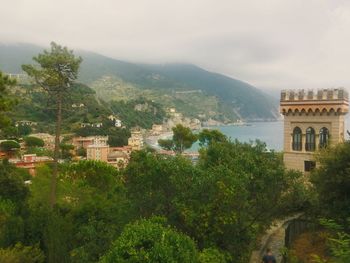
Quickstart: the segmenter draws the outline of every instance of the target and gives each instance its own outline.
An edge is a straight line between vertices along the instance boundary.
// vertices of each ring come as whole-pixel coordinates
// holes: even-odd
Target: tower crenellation
[[[348,92],[340,87],[336,89],[308,90],[285,90],[281,92],[280,107],[280,112],[284,115],[292,113],[292,114],[304,112],[307,113],[315,113],[319,112],[324,113],[332,113],[343,114],[348,112],[349,98]]]
[[[347,91],[342,88],[335,88],[337,89],[332,89],[310,90],[306,90],[302,89],[298,90],[285,90],[281,91],[281,102],[284,101],[307,101],[312,100],[316,101],[323,100],[344,100],[348,101],[349,100],[349,96]]]

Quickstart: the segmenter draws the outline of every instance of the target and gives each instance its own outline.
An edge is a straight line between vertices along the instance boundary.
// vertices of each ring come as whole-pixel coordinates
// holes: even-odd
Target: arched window
[[[292,141],[292,149],[295,151],[301,151],[302,149],[302,132],[300,128],[299,127],[295,127],[293,130]]]
[[[306,137],[305,150],[308,151],[315,151],[315,130],[312,128],[310,127],[306,129]]]
[[[320,148],[324,148],[327,147],[328,142],[329,138],[329,132],[327,128],[324,127],[320,129],[319,136],[319,146]]]

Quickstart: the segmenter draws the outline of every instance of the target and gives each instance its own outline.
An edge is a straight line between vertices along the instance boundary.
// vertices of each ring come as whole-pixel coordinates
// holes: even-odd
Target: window
[[[293,131],[293,133],[292,140],[293,138],[292,145],[292,149],[295,151],[301,151],[302,149],[302,133],[300,128],[299,127],[295,127]]]
[[[306,137],[305,150],[308,151],[315,151],[315,130],[312,128],[310,127],[306,129]]]
[[[316,163],[313,161],[304,161],[304,170],[305,172],[309,172],[313,170],[316,166]]]
[[[319,146],[320,148],[324,148],[327,147],[329,136],[329,132],[327,128],[324,127],[320,129],[319,136]]]

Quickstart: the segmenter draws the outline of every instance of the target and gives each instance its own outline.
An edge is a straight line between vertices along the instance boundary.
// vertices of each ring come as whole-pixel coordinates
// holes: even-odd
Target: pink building
[[[107,159],[109,151],[109,146],[107,145],[102,145],[95,144],[87,146],[87,159],[90,160],[97,160],[107,162]]]

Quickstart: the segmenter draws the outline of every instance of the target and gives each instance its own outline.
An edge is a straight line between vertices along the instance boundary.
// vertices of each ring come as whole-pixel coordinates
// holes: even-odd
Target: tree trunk
[[[62,95],[60,92],[57,97],[57,113],[55,139],[54,157],[54,161],[53,172],[51,180],[50,203],[50,207],[53,208],[56,203],[56,190],[57,182],[58,168],[58,164],[60,145],[60,133],[61,129],[62,111]]]

